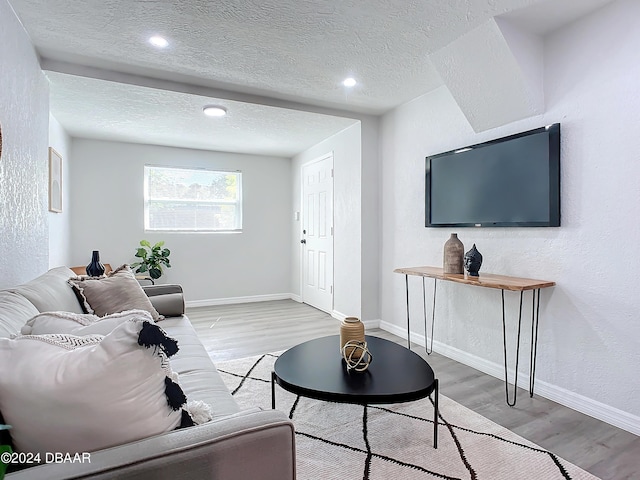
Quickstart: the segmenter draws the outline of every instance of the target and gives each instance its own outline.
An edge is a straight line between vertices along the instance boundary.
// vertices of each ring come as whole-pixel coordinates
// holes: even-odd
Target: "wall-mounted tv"
[[[560,227],[560,123],[490,141],[426,157],[426,227]]]

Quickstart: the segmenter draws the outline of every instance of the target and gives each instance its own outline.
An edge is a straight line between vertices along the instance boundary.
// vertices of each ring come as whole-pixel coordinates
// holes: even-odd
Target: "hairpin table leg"
[[[505,382],[506,402],[509,406],[515,407],[517,395],[518,372],[519,360],[519,355],[522,315],[523,291],[520,291],[520,297],[519,310],[518,325],[516,343],[516,349],[515,372],[513,397],[511,402],[509,396],[507,361],[507,352],[506,329],[505,313],[504,294],[504,289],[501,290],[502,304],[502,313],[503,335],[504,357]]]
[[[532,290],[532,321],[531,344],[530,366],[529,377],[529,391],[530,397],[533,397],[535,378],[535,369],[537,357],[537,350],[538,330],[539,318],[540,296],[540,289]]]
[[[410,320],[409,299],[408,273],[405,275],[406,297],[407,319],[407,347],[410,351],[411,348],[410,333]]]
[[[430,341],[427,335],[427,319],[426,296],[425,277],[422,277],[423,285],[423,309],[424,317],[425,339],[425,350],[428,356],[433,352],[433,343],[434,325],[435,317],[436,295],[436,290],[437,280],[435,277],[434,280],[433,305],[431,323],[431,334]]]

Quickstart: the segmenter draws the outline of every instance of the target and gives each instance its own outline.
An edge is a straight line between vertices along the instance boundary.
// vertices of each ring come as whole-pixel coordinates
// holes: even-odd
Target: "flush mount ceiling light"
[[[225,116],[227,113],[227,109],[224,107],[216,105],[206,105],[208,106],[203,107],[203,113],[208,116],[214,117],[218,117]]]
[[[355,79],[351,77],[347,78],[342,82],[344,86],[348,87],[352,87],[356,85],[357,83]]]
[[[164,38],[160,36],[153,36],[149,38],[149,43],[154,46],[160,48],[164,48],[168,46],[169,42]]]

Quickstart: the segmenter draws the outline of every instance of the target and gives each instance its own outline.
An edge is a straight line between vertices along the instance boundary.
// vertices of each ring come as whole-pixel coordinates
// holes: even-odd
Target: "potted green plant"
[[[134,256],[141,259],[130,266],[135,269],[135,273],[147,273],[154,281],[163,275],[163,267],[169,268],[171,267],[169,259],[170,251],[168,248],[163,248],[165,241],[160,241],[152,246],[150,242],[146,240],[140,240],[140,246]]]
[[[11,427],[10,425],[6,425],[0,424],[0,480],[4,479],[4,475],[8,466],[10,462],[12,450],[10,444],[9,446],[10,441],[8,431]]]

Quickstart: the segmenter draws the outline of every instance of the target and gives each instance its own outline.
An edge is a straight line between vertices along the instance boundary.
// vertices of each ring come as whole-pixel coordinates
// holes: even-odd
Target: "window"
[[[158,167],[145,165],[144,170],[144,200],[145,230],[154,231],[217,232],[225,232],[242,231],[242,177],[240,172],[230,172],[201,169],[188,169],[168,167]]]

